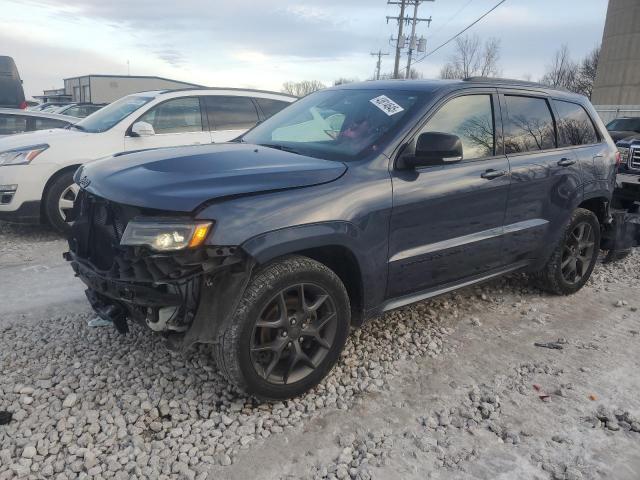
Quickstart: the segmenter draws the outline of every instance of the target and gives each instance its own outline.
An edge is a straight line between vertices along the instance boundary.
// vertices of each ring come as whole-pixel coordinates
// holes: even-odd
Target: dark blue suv
[[[583,286],[594,268],[615,182],[617,150],[591,105],[584,97],[516,81],[475,78],[459,81],[383,81],[344,85],[310,94],[267,120],[233,143],[152,150],[114,156],[82,167],[75,175],[80,189],[67,259],[87,286],[87,295],[95,311],[125,333],[129,321],[136,321],[166,335],[175,348],[184,350],[197,343],[211,343],[218,367],[238,388],[262,398],[278,399],[297,395],[319,383],[337,360],[351,327],[383,312],[516,270],[530,271],[542,287],[557,294],[571,294]]]

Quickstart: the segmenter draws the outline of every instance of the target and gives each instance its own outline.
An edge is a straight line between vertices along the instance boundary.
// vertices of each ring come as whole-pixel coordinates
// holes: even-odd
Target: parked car
[[[54,113],[62,114],[72,116],[79,118],[84,118],[93,113],[99,110],[105,106],[104,104],[76,103],[55,108]]]
[[[26,109],[27,107],[21,79],[16,65],[12,57],[6,56],[0,56],[0,108],[11,108]]]
[[[45,102],[28,108],[28,110],[37,111],[49,111],[51,112],[59,108],[70,105],[72,104],[69,102]]]
[[[622,117],[613,120],[606,125],[608,131],[614,142],[632,136],[640,135],[640,117]]]
[[[618,208],[630,209],[635,202],[640,202],[640,134],[635,137],[628,137],[618,141],[616,144],[621,155],[621,163],[618,171],[617,180],[617,187],[615,198],[615,203]]]
[[[87,295],[95,311],[125,333],[129,321],[137,321],[168,336],[173,346],[184,350],[197,343],[210,344],[221,372],[240,389],[262,398],[279,399],[298,395],[320,382],[339,357],[350,328],[380,313],[520,269],[535,272],[541,286],[556,294],[571,294],[586,283],[597,260],[601,229],[614,186],[618,153],[598,115],[585,97],[513,80],[469,79],[465,81],[384,81],[342,85],[306,96],[231,143],[127,153],[82,166],[74,176],[81,189],[76,203],[67,259],[88,288]]]
[[[0,137],[21,133],[34,131],[68,127],[80,120],[77,118],[64,115],[41,112],[37,112],[26,110],[0,108]]]
[[[73,174],[80,164],[120,152],[183,145],[198,145],[231,140],[293,101],[295,97],[269,92],[234,89],[188,89],[182,90],[145,92],[126,96],[81,120],[70,129],[36,132],[0,139],[0,185],[13,187],[11,192],[0,192],[0,220],[34,223],[46,221],[60,231],[68,229],[66,215],[72,207],[78,188],[73,181]]]

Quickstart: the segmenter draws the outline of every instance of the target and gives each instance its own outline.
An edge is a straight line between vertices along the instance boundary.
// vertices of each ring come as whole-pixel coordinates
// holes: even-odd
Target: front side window
[[[184,98],[177,98],[161,103],[142,116],[138,121],[143,121],[152,125],[156,134],[199,132],[203,131],[202,122],[202,116],[200,106],[200,102],[198,97],[186,97]]]
[[[558,120],[557,122],[559,146],[575,146],[580,145],[593,144],[598,142],[598,137],[593,123],[584,108],[580,105],[570,102],[554,100],[554,104],[558,113]]]
[[[242,137],[242,141],[277,148],[315,157],[332,160],[349,161],[361,158],[370,153],[380,151],[383,144],[393,138],[394,134],[412,117],[414,112],[423,105],[430,93],[398,90],[366,89],[352,89],[347,88],[319,91],[302,98],[267,120]]]
[[[95,133],[103,132],[111,128],[128,116],[155,98],[152,96],[133,95],[126,96],[116,101],[101,109],[77,123],[74,127],[80,130]]]
[[[258,117],[256,109],[251,98],[240,96],[209,96],[205,98],[211,126],[214,130],[246,130],[251,128],[258,123]]]
[[[10,135],[25,132],[27,128],[27,121],[26,117],[22,116],[14,115],[0,114],[0,135]]]
[[[436,112],[423,129],[421,133],[428,132],[437,132],[457,135],[461,140],[463,147],[463,158],[467,160],[480,158],[494,155],[494,148],[495,140],[492,101],[490,95],[467,95],[452,99]]]
[[[553,118],[546,100],[542,98],[508,95],[504,95],[507,109],[507,117],[504,122],[504,145],[506,154],[535,151],[555,148],[556,144]]]

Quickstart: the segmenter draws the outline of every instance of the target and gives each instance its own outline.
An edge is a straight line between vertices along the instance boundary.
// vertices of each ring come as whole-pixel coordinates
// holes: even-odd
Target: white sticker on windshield
[[[377,97],[370,100],[371,104],[372,103],[389,116],[391,116],[404,110],[403,108],[385,95],[381,95]]]

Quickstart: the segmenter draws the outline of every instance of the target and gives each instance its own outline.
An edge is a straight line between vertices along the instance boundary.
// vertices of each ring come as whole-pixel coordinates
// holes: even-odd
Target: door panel
[[[564,221],[568,218],[575,203],[581,181],[581,174],[578,160],[573,149],[564,149],[508,156],[511,169],[511,183],[505,219],[505,239],[504,252],[510,263],[537,257],[539,250],[546,246],[546,242],[553,240],[553,232],[559,232]]]
[[[396,297],[431,288],[483,273],[503,264],[501,253],[503,221],[510,180],[508,160],[503,156],[496,156],[496,125],[499,121],[495,90],[477,91],[472,94],[464,92],[447,100],[429,119],[420,132],[440,132],[454,134],[460,138],[463,149],[463,162],[420,168],[413,170],[396,170],[392,171],[393,191],[393,209],[390,229],[389,250],[389,279],[387,293],[389,297]],[[415,146],[415,138],[408,143],[404,154],[409,154]]]
[[[481,177],[487,170],[508,171],[509,167],[506,158],[495,158],[438,167],[425,168],[420,171],[396,171],[393,175],[393,192],[394,204],[390,232],[390,270],[388,296],[393,297],[423,290],[484,272],[503,264],[500,253],[504,212],[510,180],[508,174],[492,179]]]
[[[582,179],[580,163],[574,148],[557,148],[557,114],[552,112],[548,98],[543,96],[505,90],[501,98],[504,132],[505,151],[511,167],[511,184],[505,218],[505,233],[504,254],[510,263],[538,258],[553,247],[579,196]]]

